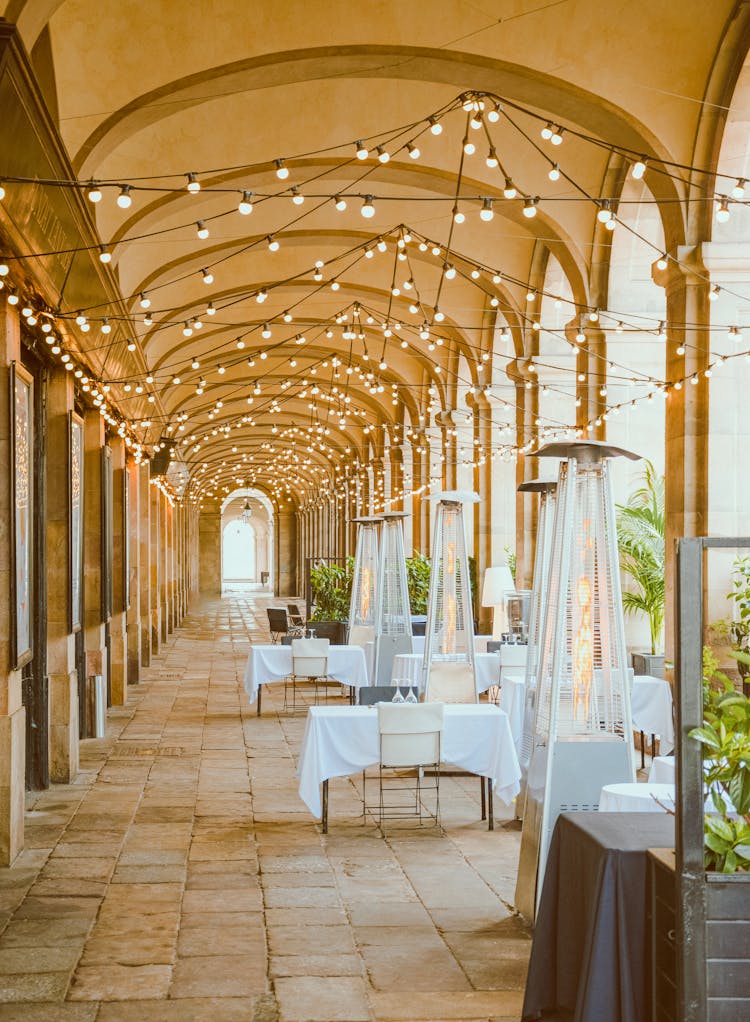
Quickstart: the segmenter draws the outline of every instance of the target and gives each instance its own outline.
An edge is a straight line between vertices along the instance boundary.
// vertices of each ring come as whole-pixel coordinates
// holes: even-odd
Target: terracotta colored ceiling
[[[218,492],[242,479],[294,504],[379,453],[385,433],[394,444],[412,426],[415,434],[455,406],[457,387],[483,384],[481,354],[494,346],[497,327],[509,323],[515,333],[507,362],[527,347],[525,285],[550,254],[560,263],[570,296],[582,308],[598,304],[596,206],[580,195],[601,196],[622,185],[629,161],[574,135],[578,131],[619,147],[684,163],[693,162],[698,118],[712,65],[735,4],[728,1],[648,4],[635,0],[523,0],[398,3],[206,2],[9,0],[3,16],[17,23],[28,51],[47,39],[52,53],[59,129],[78,177],[154,186],[133,192],[133,205],[122,211],[111,188],[95,208],[97,230],[114,255],[112,261],[158,401],[148,440],[174,436],[187,469],[205,491]],[[467,91],[497,94],[510,104],[496,124],[485,121],[502,163],[525,194],[542,197],[537,217],[526,219],[521,200],[503,200],[503,175],[484,163],[489,143],[483,128],[473,131],[460,107],[444,116],[442,135],[432,135],[423,119]],[[396,135],[391,161],[356,160],[353,142]],[[464,134],[476,141],[476,153],[462,159],[463,222],[450,229]],[[535,114],[570,129],[557,149],[541,138]],[[136,376],[111,381],[121,408],[126,412]],[[678,194],[670,178],[646,174],[650,191],[664,197]],[[491,372],[501,398],[514,401],[504,361]],[[482,222],[476,195],[495,197],[493,221]],[[423,320],[433,320],[437,293],[444,321],[432,322],[430,342],[418,336]],[[236,212],[243,188],[258,194],[249,217]],[[413,232],[406,261],[397,260],[403,224]],[[359,212],[365,195],[377,195],[375,216],[367,221]],[[677,243],[682,229],[678,206],[665,226]],[[500,282],[484,271],[479,286],[470,271],[477,265],[503,271]],[[440,282],[447,259],[460,269],[456,279]],[[414,293],[402,285],[411,278],[417,286],[420,310],[409,312]],[[150,298],[153,326],[145,325],[140,294]],[[417,136],[421,155],[414,161],[402,145]],[[188,172],[198,172],[201,192],[187,193]],[[289,179],[276,177],[274,159],[285,158]],[[565,170],[559,182],[547,179],[552,160]],[[339,213],[329,197],[346,193],[348,208]],[[379,238],[387,238],[386,251],[364,256]],[[198,220],[210,228],[207,240],[195,237]],[[348,335],[356,302],[362,307],[351,339]],[[292,203],[292,185],[306,197],[303,206]],[[268,236],[279,240],[279,251],[268,251]],[[313,275],[322,260],[322,281]]]

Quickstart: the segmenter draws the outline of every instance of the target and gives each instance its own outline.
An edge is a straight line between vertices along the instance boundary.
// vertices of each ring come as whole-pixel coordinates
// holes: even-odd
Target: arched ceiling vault
[[[209,475],[230,486],[237,458],[267,459],[269,445],[289,450],[322,426],[327,450],[306,452],[298,474],[311,494],[322,471],[329,480],[407,431],[432,428],[468,388],[483,388],[540,344],[534,331],[550,258],[560,265],[571,298],[564,320],[607,305],[611,236],[597,220],[597,198],[607,197],[615,210],[636,154],[650,157],[644,180],[651,200],[657,200],[666,246],[671,251],[686,241],[686,182],[659,169],[658,160],[715,162],[726,105],[750,40],[750,14],[733,0],[685,0],[679,5],[580,0],[543,7],[501,0],[490,15],[459,0],[410,5],[390,0],[374,5],[328,0],[313,13],[303,0],[257,0],[251,15],[242,0],[189,7],[172,0],[145,6],[137,0],[0,0],[0,15],[16,24],[29,52],[42,32],[49,32],[61,136],[78,178],[154,186],[154,191],[133,191],[133,206],[121,210],[111,188],[91,211],[124,299],[116,309],[86,309],[93,325],[84,342],[107,352],[101,319],[110,316],[120,332],[110,362],[112,395],[126,415],[151,397],[152,419],[137,423],[145,443],[175,437],[197,493]],[[443,134],[434,136],[423,119],[471,91],[502,97],[507,105],[499,122],[472,133],[459,107],[442,116]],[[352,142],[397,137],[390,162],[355,159]],[[539,138],[546,120],[565,129],[559,148]],[[278,486],[270,469],[252,483],[270,496]],[[256,193],[249,217],[236,210],[243,189]],[[193,196],[184,187],[189,172],[199,172],[201,191]],[[497,146],[501,168],[485,163],[489,142]],[[375,196],[373,218],[360,215],[365,195]],[[462,155],[464,132],[477,142],[477,153]],[[524,198],[540,197],[532,219],[524,215]],[[496,335],[507,322],[513,343],[496,344]],[[479,218],[485,196],[495,214],[490,223]],[[404,143],[416,137],[420,159],[410,159]],[[522,194],[507,199],[506,170]],[[285,159],[289,178],[276,177],[276,159]],[[337,212],[332,197],[344,192],[348,208]],[[305,205],[292,205],[292,186],[305,194]],[[211,231],[204,241],[195,237],[199,220]],[[563,178],[552,182],[547,171],[558,162]],[[717,112],[700,115],[703,96]],[[132,361],[119,354],[131,337]],[[707,204],[696,220],[705,234]],[[466,221],[453,223],[454,201]]]

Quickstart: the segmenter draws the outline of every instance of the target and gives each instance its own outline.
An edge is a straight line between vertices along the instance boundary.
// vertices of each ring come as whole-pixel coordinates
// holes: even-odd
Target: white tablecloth
[[[480,653],[475,653],[476,680],[478,693],[486,692],[491,686],[500,684],[501,670],[500,658],[496,654]],[[399,654],[394,657],[392,676],[392,681],[399,679],[406,679],[418,690],[421,686],[424,654],[414,653],[410,654]]]
[[[379,761],[378,721],[376,707],[345,706],[325,707],[318,706],[309,708],[298,768],[300,796],[315,817],[320,818],[322,813],[320,785],[326,779],[357,773]],[[475,774],[491,778],[494,792],[507,804],[519,793],[521,774],[511,735],[506,713],[493,705],[446,705],[441,748],[443,762],[455,765]]]
[[[519,753],[523,734],[523,730],[525,706],[525,677],[521,675],[511,675],[503,672],[500,696],[500,706],[508,714],[509,722],[517,754]]]
[[[633,681],[631,696],[632,719],[634,730],[660,736],[661,741],[660,746],[662,753],[668,753],[674,748],[673,702],[670,684],[664,679],[660,679],[649,676],[636,676]]]
[[[649,783],[664,783],[675,784],[675,758],[672,756],[660,756],[653,759],[648,778]]]
[[[619,783],[604,786],[601,791],[599,802],[599,812],[664,812],[668,809],[674,810],[675,799],[674,784],[664,784]]]
[[[285,678],[291,674],[292,666],[292,655],[290,645],[251,645],[244,677],[244,687],[252,703],[257,698],[258,686]],[[331,645],[329,649],[328,666],[328,676],[350,686],[358,688],[369,684],[365,655],[362,647]]]

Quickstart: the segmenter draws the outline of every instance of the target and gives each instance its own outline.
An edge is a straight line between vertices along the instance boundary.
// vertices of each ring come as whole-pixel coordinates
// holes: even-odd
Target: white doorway
[[[257,562],[256,553],[256,545],[257,541],[255,529],[251,523],[236,519],[226,524],[223,531],[222,563],[224,567],[224,582],[230,584],[234,582],[258,582],[256,566]]]

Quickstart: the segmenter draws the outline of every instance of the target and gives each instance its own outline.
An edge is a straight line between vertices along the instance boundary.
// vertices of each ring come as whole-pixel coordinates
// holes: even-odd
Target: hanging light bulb
[[[211,316],[215,315],[216,309],[212,302],[209,302],[206,311],[206,315]]]
[[[221,375],[225,374],[226,370],[224,366],[220,364],[217,368],[217,372],[220,376]]]
[[[406,144],[406,148],[409,156],[411,159],[416,160],[420,158],[421,153],[419,148],[415,145],[410,142]]]
[[[556,181],[560,179],[561,174],[557,163],[553,163],[548,173],[548,178],[552,181]]]
[[[366,195],[361,210],[361,215],[365,218],[369,219],[375,216],[375,209],[372,195]]]
[[[558,146],[562,144],[563,139],[563,135],[564,129],[560,126],[556,127],[551,136],[550,140],[553,145]]]
[[[112,328],[107,318],[104,318],[102,322],[101,331],[105,335],[110,333]]]
[[[434,320],[437,322],[441,322],[445,319],[444,312],[440,311],[438,307],[435,307],[434,316]]]
[[[8,265],[3,263],[4,264],[0,264],[0,277],[8,276],[9,269]]]
[[[88,187],[87,196],[90,201],[95,204],[101,201],[102,197],[102,192],[98,184],[92,180]],[[0,198],[4,198],[5,193],[3,188],[3,194]]]
[[[269,251],[274,252],[278,251],[280,247],[279,241],[272,236],[270,234],[267,238],[267,246]]]
[[[465,216],[463,212],[459,209],[458,205],[454,205],[452,213],[453,215],[453,219],[456,224],[462,224],[465,220]]]
[[[264,323],[261,334],[264,339],[268,339],[272,336],[272,332],[270,327],[268,323]]]
[[[390,154],[381,146],[377,146],[376,150],[378,161],[382,164],[387,164],[390,160]]]
[[[733,198],[738,199],[738,200],[744,198],[745,192],[746,179],[740,178],[737,182],[733,188],[731,193]]]
[[[153,318],[151,314],[149,313],[148,312],[144,318],[144,325],[149,326],[153,325]]]
[[[444,274],[447,279],[454,279],[456,275],[456,269],[452,264],[446,263],[444,265]]]
[[[202,189],[195,173],[192,172],[187,174],[187,191],[192,194],[196,194]]]
[[[474,143],[465,135],[462,144],[465,155],[472,155],[476,152],[476,147]]]
[[[10,305],[13,306],[17,305],[19,302],[19,298],[18,294],[14,291],[9,293],[7,300]]]
[[[253,207],[252,198],[253,192],[249,190],[242,190],[242,197],[239,203],[238,208],[239,213],[243,215],[248,215],[252,213]]]
[[[719,298],[721,290],[718,285],[713,285],[709,292],[708,299],[712,302],[716,301]]]
[[[185,337],[190,337],[193,333],[192,325],[190,320],[185,322],[182,332]]]
[[[666,270],[668,263],[668,255],[664,252],[659,258],[656,263],[658,270]]]
[[[356,153],[356,158],[362,161],[367,159],[369,152],[367,148],[361,140],[359,140],[355,143]]]
[[[204,284],[209,285],[214,282],[214,278],[213,273],[206,269],[201,269],[201,273]]]
[[[611,212],[608,199],[603,199],[597,213],[597,220],[605,225],[612,217],[612,212]]]
[[[524,201],[523,213],[525,217],[532,218],[536,216],[537,212],[537,203],[538,199],[529,197],[527,197]]]
[[[117,203],[120,208],[125,209],[129,208],[132,204],[131,189],[130,185],[126,184],[122,186],[121,191],[117,199]]]
[[[141,292],[139,302],[141,309],[148,309],[151,305],[151,300],[145,292]]]
[[[299,191],[297,186],[293,186],[291,190],[292,200],[295,205],[300,205],[304,203],[304,196]]]
[[[286,167],[283,159],[276,159],[275,162],[276,171],[276,175],[279,179],[284,180],[288,178],[289,174],[289,169]]]
[[[730,218],[730,211],[727,196],[722,196],[720,201],[717,205],[716,212],[716,220],[720,223],[726,223]]]
[[[647,159],[645,156],[641,156],[632,166],[631,171],[631,175],[634,179],[638,180],[642,179],[645,173],[647,165]]]
[[[511,199],[515,198],[517,194],[517,190],[514,184],[510,178],[506,176],[503,192],[505,199]]]
[[[480,212],[480,218],[484,221],[489,222],[494,218],[493,201],[490,197],[485,197],[483,201],[483,206]]]
[[[261,288],[257,293],[255,297],[257,303],[261,304],[265,302],[268,296],[268,292],[265,289]]]
[[[335,209],[341,212],[347,209],[347,202],[342,196],[337,195],[334,197]]]
[[[551,122],[547,122],[547,123],[541,130],[541,136],[545,141],[549,141],[552,137],[553,133],[553,126]]]
[[[433,135],[439,135],[442,133],[443,129],[442,125],[439,122],[433,115],[428,118],[428,123],[430,126],[430,130]]]
[[[493,106],[487,114],[488,120],[493,123],[498,123],[502,109],[501,103],[495,102]]]
[[[192,369],[196,370],[196,369],[200,368],[200,364],[197,358],[193,358],[191,365]]]
[[[199,219],[196,223],[197,235],[198,239],[204,240],[209,237],[209,230],[204,221]]]
[[[111,261],[111,254],[105,246],[100,246],[99,258],[102,263],[106,264]]]

